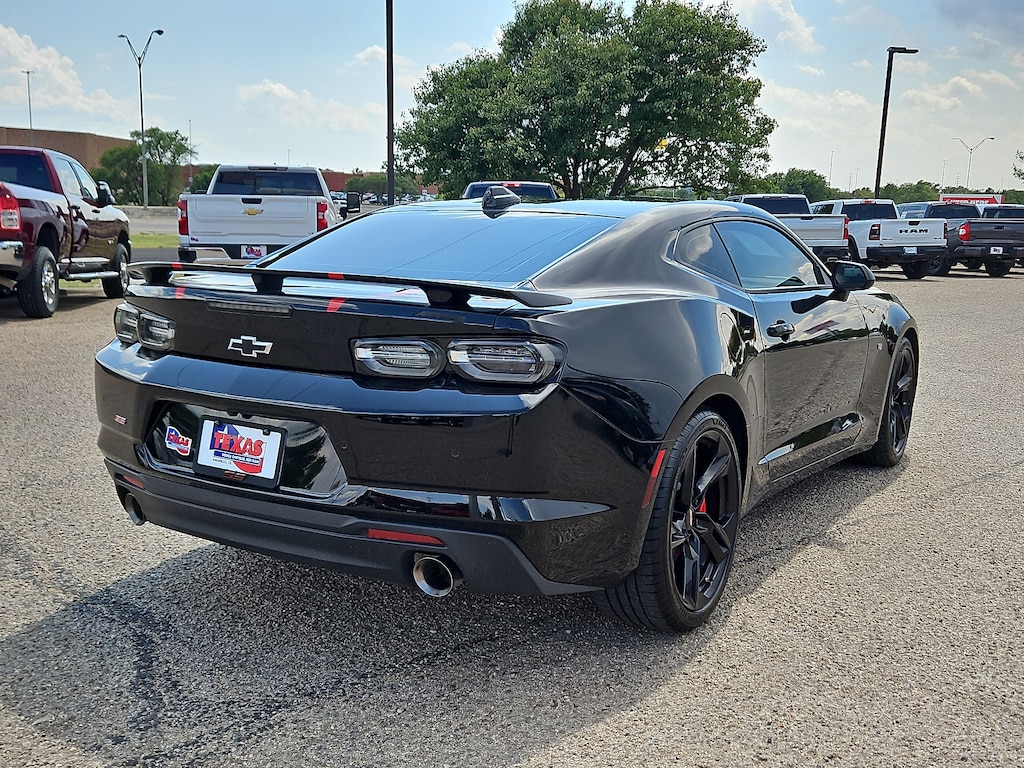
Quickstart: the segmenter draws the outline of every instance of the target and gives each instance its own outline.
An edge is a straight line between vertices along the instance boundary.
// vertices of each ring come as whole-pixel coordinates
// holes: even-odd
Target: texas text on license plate
[[[195,470],[199,473],[243,481],[248,485],[271,488],[277,484],[281,463],[284,434],[282,430],[258,426],[241,424],[215,419],[202,419],[199,444],[195,462]]]
[[[255,259],[263,257],[267,254],[267,245],[243,245],[241,248],[241,257],[245,259]]]

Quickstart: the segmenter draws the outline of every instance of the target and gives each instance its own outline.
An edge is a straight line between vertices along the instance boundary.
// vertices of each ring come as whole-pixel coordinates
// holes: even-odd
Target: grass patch
[[[131,240],[133,249],[166,248],[178,248],[178,236],[173,234],[141,233],[131,234]]]

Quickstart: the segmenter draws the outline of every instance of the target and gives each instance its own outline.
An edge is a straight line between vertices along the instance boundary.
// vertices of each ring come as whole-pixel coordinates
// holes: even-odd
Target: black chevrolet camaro
[[[703,623],[720,599],[732,564],[740,515],[769,493],[847,457],[892,467],[906,449],[918,374],[918,327],[898,299],[874,287],[870,270],[850,261],[824,266],[772,215],[740,203],[581,201],[532,205],[496,187],[480,201],[427,202],[363,215],[252,263],[135,264],[136,279],[114,319],[117,338],[95,356],[99,443],[122,504],[131,517],[223,543],[384,580],[413,584],[438,597],[458,586],[484,593],[546,594],[588,591],[608,614],[640,626],[674,633]]]

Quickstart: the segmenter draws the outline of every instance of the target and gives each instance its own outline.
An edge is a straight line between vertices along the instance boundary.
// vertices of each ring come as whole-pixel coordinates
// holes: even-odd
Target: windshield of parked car
[[[810,214],[810,209],[806,200],[798,197],[751,197],[749,198],[744,198],[743,202],[755,206],[773,214]]]
[[[842,211],[850,221],[857,221],[877,219],[894,219],[898,218],[897,212],[895,206],[891,203],[844,203]]]
[[[928,211],[928,216],[932,218],[944,218],[948,219],[971,218],[975,218],[979,216],[979,209],[973,205],[943,204],[931,206]]]
[[[1024,207],[987,207],[982,211],[982,216],[986,218],[1003,218],[1024,219]]]
[[[513,192],[526,202],[543,202],[559,200],[557,194],[551,184],[543,183],[516,182],[479,182],[468,185],[463,194],[463,199],[469,199],[482,198],[488,188],[497,185],[504,186]]]
[[[316,174],[308,172],[265,170],[235,170],[218,173],[209,194],[250,195],[272,195],[317,196],[323,194]]]
[[[291,252],[264,262],[269,268],[492,283],[508,286],[519,284],[618,223],[619,219],[605,216],[509,211],[492,219],[479,210],[440,211],[435,208],[416,205],[392,209],[354,219]]]

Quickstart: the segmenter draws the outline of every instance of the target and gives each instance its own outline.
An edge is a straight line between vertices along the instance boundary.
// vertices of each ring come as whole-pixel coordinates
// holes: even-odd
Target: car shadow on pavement
[[[367,581],[215,545],[202,546],[76,601],[0,642],[0,701],[31,730],[111,765],[176,766],[298,764],[282,755],[303,755],[307,765],[504,765],[524,760],[566,736],[631,707],[689,666],[730,622],[730,614],[797,554],[812,546],[841,547],[843,522],[863,499],[895,481],[900,469],[880,472],[845,463],[766,502],[744,519],[736,565],[722,604],[707,625],[679,638],[641,632],[604,619],[590,600],[580,595],[544,598],[482,596],[463,590],[437,601],[405,587]],[[126,545],[151,531],[125,525]]]

